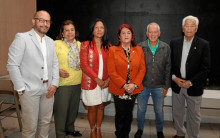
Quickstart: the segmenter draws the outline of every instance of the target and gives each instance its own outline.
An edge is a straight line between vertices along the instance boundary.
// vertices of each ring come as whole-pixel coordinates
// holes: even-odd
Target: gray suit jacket
[[[9,49],[8,58],[7,69],[9,72],[9,74],[14,85],[14,89],[17,90],[24,88],[25,88],[25,92],[31,95],[38,93],[42,86],[43,85],[44,61],[39,42],[38,42],[34,32],[34,28],[28,32],[22,33],[17,33],[14,40],[11,45]],[[58,61],[57,59],[55,46],[53,40],[47,36],[45,36],[47,51],[47,57],[48,79],[48,86],[50,85],[54,85],[58,87],[59,79],[59,72]]]

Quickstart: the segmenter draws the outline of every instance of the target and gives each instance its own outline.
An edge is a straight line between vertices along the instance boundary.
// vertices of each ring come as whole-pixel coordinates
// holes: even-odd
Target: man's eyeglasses
[[[53,22],[51,20],[47,20],[40,18],[35,18],[33,19],[37,20],[41,23],[45,23],[46,21],[47,24],[51,24]]]

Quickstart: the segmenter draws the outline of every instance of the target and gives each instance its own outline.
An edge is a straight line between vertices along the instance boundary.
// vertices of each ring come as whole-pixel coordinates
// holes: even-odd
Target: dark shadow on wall
[[[105,0],[43,0],[37,0],[37,10],[42,10],[40,9],[46,10],[50,13],[52,17],[53,23],[48,33],[49,36],[55,39],[58,34],[60,25],[63,20],[68,19],[72,19],[75,23],[80,35],[79,37],[80,41],[85,41],[87,37],[91,21],[96,18],[100,18],[104,19],[107,24],[109,39],[113,45],[117,43],[116,35],[119,26],[123,23],[127,23],[131,25],[134,29],[137,43],[142,41],[146,39],[145,33],[147,24],[151,22],[156,22],[160,25],[162,33],[160,39],[168,43],[169,44],[170,40],[175,37],[182,35],[182,18],[188,15],[193,15],[198,17],[200,21],[199,28],[197,35],[209,41],[211,47],[212,67],[211,72],[209,77],[210,81],[209,84],[211,89],[220,89],[220,61],[219,63],[220,55],[219,53],[220,49],[220,41],[218,41],[220,20],[218,16],[218,12],[220,7],[216,1],[194,0],[171,0],[167,1],[155,0],[135,0],[113,0],[109,1]]]

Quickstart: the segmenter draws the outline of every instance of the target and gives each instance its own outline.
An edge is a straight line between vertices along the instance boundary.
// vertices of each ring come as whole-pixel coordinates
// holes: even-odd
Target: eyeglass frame
[[[52,21],[50,20],[46,20],[42,18],[34,18],[34,19],[39,21],[41,23],[45,23],[46,22],[48,24],[52,24]]]

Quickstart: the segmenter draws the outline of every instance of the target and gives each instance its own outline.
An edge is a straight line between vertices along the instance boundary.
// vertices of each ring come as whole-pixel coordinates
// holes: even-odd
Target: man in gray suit
[[[54,43],[52,39],[45,35],[49,29],[51,22],[51,18],[48,12],[42,10],[37,12],[36,12],[32,20],[33,28],[29,32],[21,33],[17,33],[14,40],[9,48],[7,70],[8,70],[15,89],[19,95],[22,113],[23,128],[22,129],[22,138],[35,138],[35,134],[42,138],[47,138],[49,134],[50,120],[51,122],[52,115],[54,98],[54,94],[58,86],[59,78],[58,60],[57,60]]]

